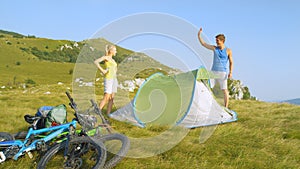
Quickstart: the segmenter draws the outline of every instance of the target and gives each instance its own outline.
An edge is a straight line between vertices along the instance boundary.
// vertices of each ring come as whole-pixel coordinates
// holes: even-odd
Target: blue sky
[[[203,32],[210,42],[214,44],[216,34],[223,33],[226,35],[226,45],[233,50],[234,67],[233,78],[241,80],[245,85],[249,87],[252,94],[262,100],[268,101],[300,98],[300,78],[299,69],[300,57],[298,51],[300,36],[299,32],[300,28],[300,2],[297,0],[267,0],[263,1],[257,0],[248,1],[228,0],[201,1],[201,0],[186,1],[166,0],[132,0],[128,1],[120,0],[50,0],[46,1],[34,0],[21,1],[9,0],[1,0],[0,21],[0,29],[17,32],[26,35],[34,35],[38,37],[42,37],[54,39],[64,39],[80,41],[91,37],[98,31],[106,25],[120,18],[138,13],[149,12],[155,12],[169,14],[180,18],[198,28],[203,26]],[[125,43],[123,47],[135,50],[138,49],[138,44],[133,43]]]

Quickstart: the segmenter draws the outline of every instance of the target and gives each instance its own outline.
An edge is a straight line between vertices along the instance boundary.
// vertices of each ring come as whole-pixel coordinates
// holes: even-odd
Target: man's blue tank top
[[[227,47],[226,47],[222,50],[218,47],[216,47],[214,51],[214,57],[212,69],[214,71],[228,72],[228,62]]]

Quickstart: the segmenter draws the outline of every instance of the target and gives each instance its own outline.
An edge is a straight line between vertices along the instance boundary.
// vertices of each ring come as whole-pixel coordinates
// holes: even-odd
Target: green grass
[[[300,139],[299,135],[300,115],[300,107],[287,104],[268,103],[256,101],[231,101],[231,108],[238,112],[239,118],[237,122],[220,125],[218,125],[215,131],[207,141],[201,144],[199,142],[199,136],[203,128],[192,129],[184,139],[176,146],[170,150],[161,154],[146,158],[125,158],[116,168],[199,168],[296,168],[300,168]],[[0,96],[0,125],[1,131],[14,132],[24,130],[29,126],[23,119],[24,114],[34,114],[39,106],[48,105],[68,104],[68,100],[64,94],[65,89],[69,86],[48,85],[47,87],[41,86],[31,89],[24,93],[24,90],[17,89],[1,91]],[[144,129],[120,122],[111,120],[115,130],[135,138],[156,136],[166,129],[154,126]],[[21,158],[17,161],[9,160],[2,164],[0,168],[34,168],[36,159],[30,159],[26,156]],[[72,111],[68,107],[68,117],[72,118]],[[45,95],[43,91],[50,91],[51,95]],[[36,158],[39,154],[34,153]]]

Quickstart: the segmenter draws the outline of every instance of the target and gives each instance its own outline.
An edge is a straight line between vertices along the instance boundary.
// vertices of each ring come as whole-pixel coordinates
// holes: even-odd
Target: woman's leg
[[[105,105],[109,102],[111,95],[112,94],[105,93],[103,98],[99,105],[100,110],[102,110]]]
[[[109,115],[112,109],[114,97],[114,93],[112,93],[110,98],[108,102],[107,109],[107,115]]]

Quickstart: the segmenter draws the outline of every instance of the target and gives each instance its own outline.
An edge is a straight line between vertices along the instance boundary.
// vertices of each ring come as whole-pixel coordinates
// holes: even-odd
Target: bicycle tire
[[[129,150],[130,146],[130,140],[124,135],[116,133],[112,134],[104,135],[97,135],[92,138],[94,138],[101,141],[102,142],[106,145],[107,142],[110,141],[116,140],[121,142],[122,143],[121,147],[117,153],[115,153],[115,154],[112,158],[105,162],[104,169],[110,169],[116,166],[125,156]],[[106,150],[109,151],[107,147],[106,146]]]
[[[15,140],[14,136],[9,133],[5,132],[0,132],[0,142],[3,141]]]
[[[73,152],[78,151],[79,148],[79,154],[75,155],[82,157],[80,156],[85,155],[86,152],[85,150],[81,150],[83,146],[88,145],[88,149],[87,151],[92,150],[92,149],[96,151],[97,155],[96,162],[92,167],[80,166],[78,167],[87,168],[98,169],[103,167],[106,159],[106,151],[104,145],[104,144],[99,141],[96,142],[91,139],[88,137],[77,137],[72,139],[68,142],[69,147],[67,148]],[[60,155],[62,155],[61,160],[57,159],[58,163],[60,163],[63,161],[63,165],[58,167],[59,168],[66,168],[65,164],[75,159],[69,160],[71,159],[64,160],[65,159],[64,154],[65,148],[67,144],[67,140],[63,142],[55,145],[50,148],[43,157],[42,157],[37,166],[37,169],[42,169],[49,168],[50,166],[51,159],[56,158],[53,156],[59,156],[58,152],[59,153],[63,153]],[[53,165],[57,164],[57,162],[52,162]],[[75,147],[70,146],[71,145],[77,146]],[[92,159],[90,157],[87,161]],[[85,163],[84,165],[89,165]],[[87,162],[85,161],[80,161],[83,162]],[[77,168],[73,166],[73,168]],[[46,165],[49,164],[48,166]]]

